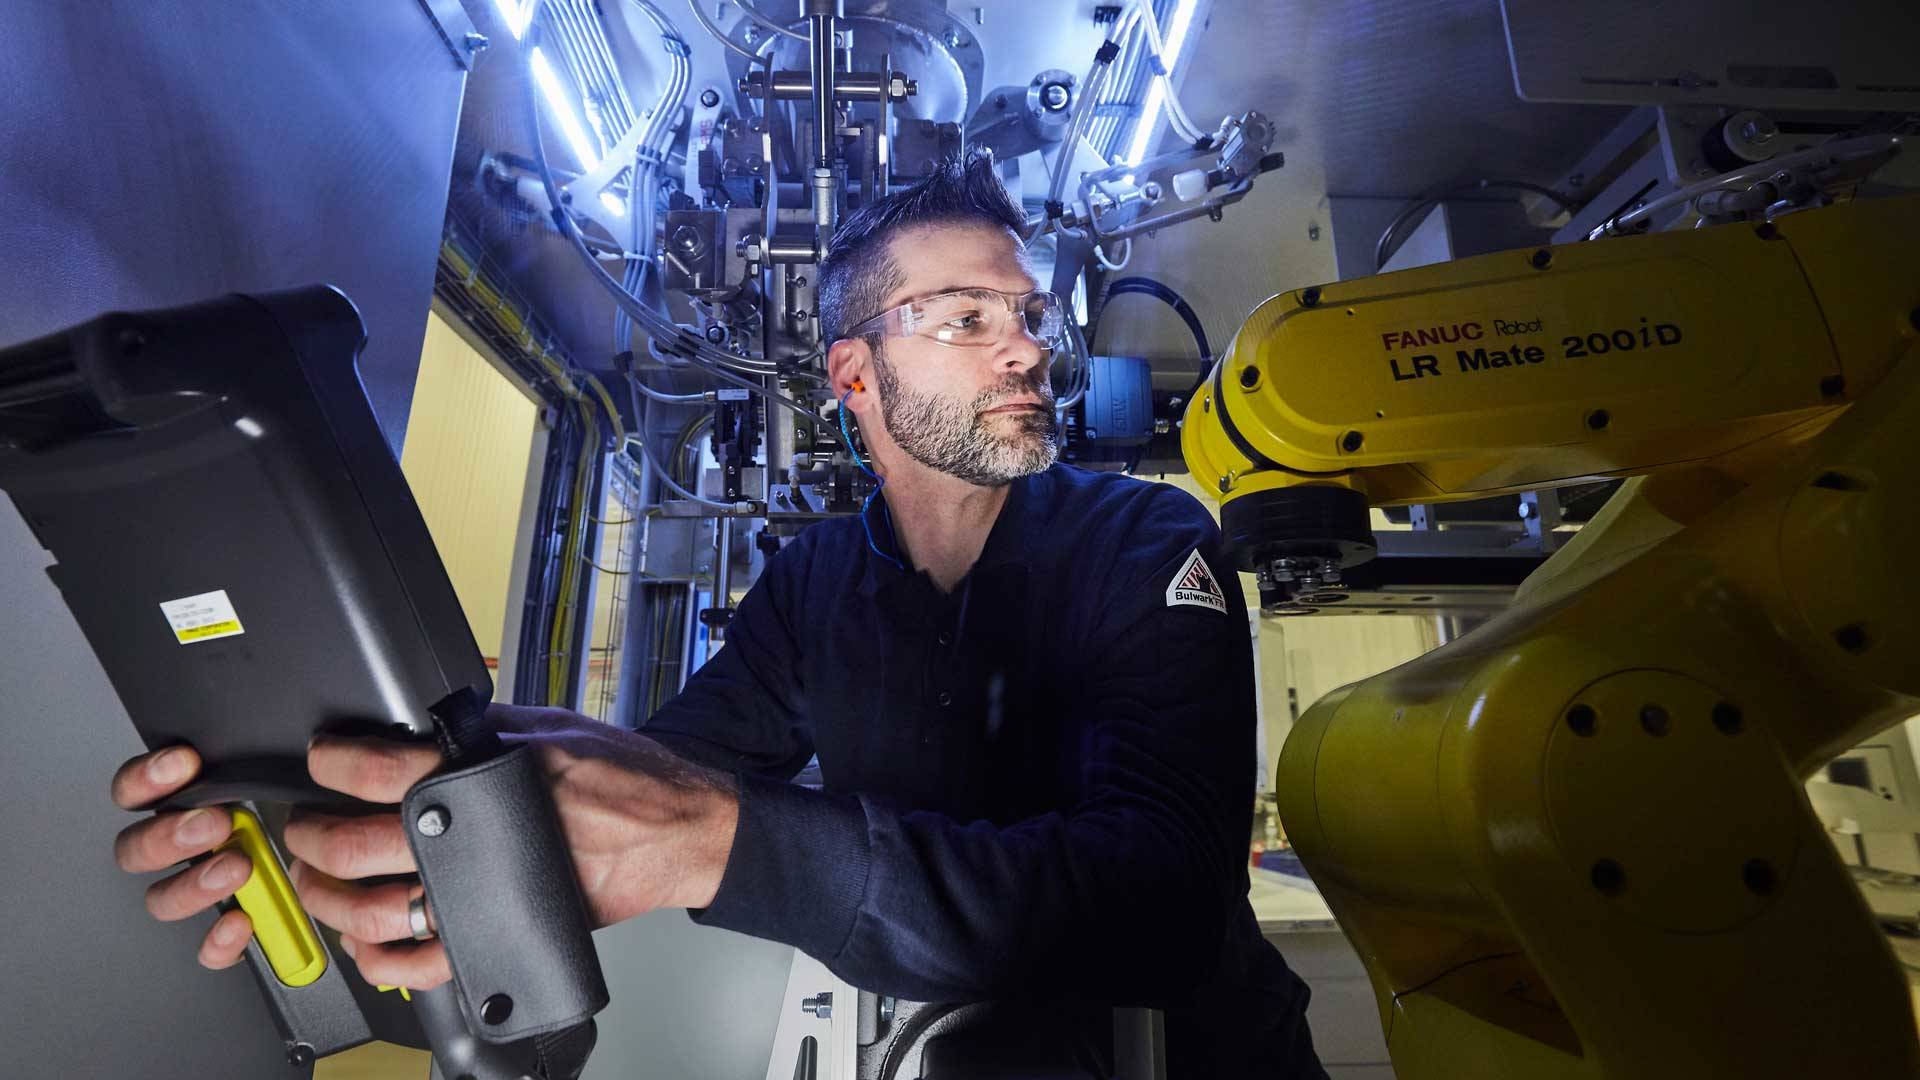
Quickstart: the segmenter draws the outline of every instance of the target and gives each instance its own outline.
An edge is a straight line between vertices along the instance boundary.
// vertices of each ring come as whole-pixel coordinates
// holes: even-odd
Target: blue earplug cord
[[[863,527],[869,548],[876,555],[891,563],[904,572],[908,570],[900,560],[878,548],[871,529],[869,513],[873,501],[883,487],[885,482],[862,458],[855,446],[846,419],[848,401],[854,391],[850,388],[841,398],[837,417],[844,444],[858,465],[874,482],[874,487],[864,502],[861,513]]]

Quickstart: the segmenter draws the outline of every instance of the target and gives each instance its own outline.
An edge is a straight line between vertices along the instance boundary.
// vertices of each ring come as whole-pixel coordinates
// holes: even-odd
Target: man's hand
[[[231,834],[232,820],[227,810],[215,807],[159,814],[121,830],[115,841],[115,859],[121,869],[133,873],[157,871],[209,853]],[[230,850],[150,885],[145,895],[147,910],[157,919],[170,922],[188,918],[231,896],[251,875],[253,869],[245,854]],[[189,747],[173,747],[131,759],[117,771],[111,782],[112,799],[123,809],[134,810],[154,804],[191,783],[202,765],[198,754]],[[237,909],[221,914],[207,934],[197,956],[202,965],[216,969],[232,966],[242,957],[253,930],[247,914]]]
[[[688,763],[646,737],[562,710],[494,705],[487,716],[509,742],[528,742],[539,754],[593,923],[603,927],[660,907],[701,907],[711,903],[724,872],[739,811],[732,777]],[[310,915],[340,931],[343,946],[370,982],[430,989],[449,978],[443,945],[411,941],[406,907],[418,884],[359,885],[354,879],[416,871],[398,813],[349,817],[298,811],[285,829],[285,845],[295,857],[289,873]],[[397,803],[411,786],[440,767],[440,755],[432,746],[376,740],[321,737],[309,749],[309,769],[316,782],[371,803]],[[126,829],[117,848],[123,868],[134,871],[159,869],[216,847],[231,826],[225,811],[213,809],[214,839],[187,832],[187,815],[165,814]],[[231,852],[153,886],[147,906],[159,918],[185,918],[224,898],[245,881],[245,858]],[[189,756],[182,778],[173,779],[171,754],[193,754],[177,748],[128,761],[113,781],[116,801],[128,809],[148,804],[188,783],[198,768],[198,756]],[[201,962],[213,968],[231,965],[244,951],[250,926],[238,911],[221,916],[201,950]],[[238,859],[237,876],[229,883],[211,868],[226,859]]]

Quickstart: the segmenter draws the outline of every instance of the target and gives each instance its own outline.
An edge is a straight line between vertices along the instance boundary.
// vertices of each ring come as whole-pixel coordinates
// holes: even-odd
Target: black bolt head
[[[1616,896],[1623,892],[1626,885],[1624,871],[1620,864],[1611,859],[1602,858],[1594,863],[1590,872],[1590,881],[1597,890],[1606,896]]]

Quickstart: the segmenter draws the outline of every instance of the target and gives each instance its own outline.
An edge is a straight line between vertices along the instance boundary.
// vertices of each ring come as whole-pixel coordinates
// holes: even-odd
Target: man
[[[849,215],[821,272],[821,318],[831,383],[885,487],[860,516],[813,526],[780,552],[742,602],[725,648],[636,734],[554,710],[495,709],[498,724],[541,747],[570,849],[595,920],[604,925],[659,907],[688,907],[697,921],[793,944],[859,987],[916,1001],[1063,1001],[1037,1018],[1100,1015],[1109,1004],[1163,1007],[1171,1076],[1322,1076],[1303,1016],[1308,991],[1260,936],[1246,898],[1255,691],[1242,596],[1220,585],[1216,527],[1195,500],[1172,488],[1058,465],[1049,362],[1064,319],[1058,299],[1039,291],[1019,239],[1024,217],[980,157]],[[442,948],[409,940],[407,884],[360,886],[351,879],[413,870],[398,817],[344,819],[306,812],[286,828],[295,882],[311,914],[334,927],[370,981],[428,987],[448,977]],[[370,801],[393,802],[439,763],[432,748],[321,738],[309,754],[315,780]],[[117,847],[124,868],[153,871],[212,849],[229,830],[224,810],[160,816],[126,829]],[[242,883],[246,861],[228,852],[154,885],[147,906],[161,919],[199,913]],[[129,761],[113,782],[121,806],[140,807],[187,782],[199,765],[190,748],[177,748]],[[217,918],[200,953],[210,967],[237,962],[248,937],[244,913]],[[786,783],[817,755],[823,791]]]

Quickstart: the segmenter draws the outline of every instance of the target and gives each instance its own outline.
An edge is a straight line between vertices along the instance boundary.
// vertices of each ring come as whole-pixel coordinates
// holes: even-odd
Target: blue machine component
[[[1081,435],[1088,442],[1101,447],[1144,446],[1154,435],[1151,367],[1145,358],[1100,356],[1089,357],[1089,381],[1082,407]]]

